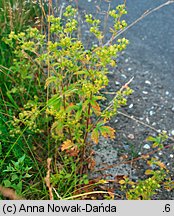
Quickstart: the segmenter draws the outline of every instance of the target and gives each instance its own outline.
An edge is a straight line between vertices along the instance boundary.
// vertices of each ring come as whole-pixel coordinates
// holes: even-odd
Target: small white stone
[[[173,106],[171,110],[174,112],[174,108]]]
[[[143,35],[142,40],[144,40],[148,37],[144,36]]]
[[[125,79],[127,79],[127,76],[123,74],[120,75]]]
[[[128,59],[129,58],[125,59],[125,63],[126,63],[130,60]]]
[[[131,71],[132,69],[133,68],[128,68],[128,71]]]
[[[151,82],[148,80],[145,81],[146,84],[151,85]]]
[[[145,71],[144,74],[148,74],[149,72],[150,71]]]
[[[145,149],[150,149],[150,145],[148,144],[146,144],[142,147]]]
[[[120,82],[116,81],[115,82],[115,83],[118,87],[120,84]]]
[[[167,163],[167,166],[171,165],[169,164],[171,163]]]
[[[169,158],[173,158],[174,157],[173,154],[168,155],[171,157]]]
[[[146,95],[149,93],[146,91],[141,92]]]
[[[138,152],[138,155],[141,155],[141,152]]]
[[[154,113],[155,112],[151,110],[149,113],[149,114],[151,117]]]
[[[172,134],[174,137],[174,130],[172,130],[171,132],[171,136]]]
[[[150,123],[150,121],[148,117],[147,116],[146,121],[149,125]]]
[[[167,95],[169,95],[169,92],[167,91],[164,93]]]
[[[162,154],[162,152],[157,153],[161,156]]]
[[[133,104],[130,104],[129,107],[130,109],[133,108]]]
[[[132,140],[135,138],[134,135],[135,134],[129,134],[127,137]]]
[[[93,0],[88,0],[88,2],[91,2]]]

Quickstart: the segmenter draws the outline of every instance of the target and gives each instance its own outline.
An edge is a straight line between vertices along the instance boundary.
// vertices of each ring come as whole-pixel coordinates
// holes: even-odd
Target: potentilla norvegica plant
[[[31,28],[24,32],[16,34],[12,31],[7,39],[4,39],[7,44],[15,48],[15,58],[12,68],[18,80],[16,85],[14,84],[10,92],[15,95],[15,93],[19,92],[21,87],[24,88],[23,94],[28,96],[26,97],[30,99],[19,114],[14,117],[13,123],[14,129],[10,131],[12,136],[19,134],[22,128],[26,127],[26,132],[42,134],[43,133],[51,137],[51,146],[56,152],[54,155],[56,160],[65,159],[69,169],[71,170],[71,161],[76,162],[76,172],[81,174],[86,172],[86,168],[92,169],[95,164],[92,158],[92,143],[98,144],[100,136],[111,139],[115,137],[115,130],[108,125],[109,119],[116,114],[119,107],[126,105],[126,98],[133,92],[127,85],[123,86],[117,93],[106,109],[101,109],[101,102],[106,99],[102,91],[108,85],[109,81],[107,75],[109,71],[108,66],[115,67],[117,54],[126,48],[128,40],[122,37],[116,41],[113,40],[118,31],[126,27],[126,22],[122,20],[122,16],[127,13],[124,5],[120,5],[114,10],[110,10],[109,15],[114,19],[114,24],[110,30],[112,34],[109,45],[103,45],[103,33],[100,29],[100,20],[96,19],[91,15],[86,15],[85,20],[89,27],[91,32],[98,40],[98,45],[90,47],[87,51],[84,44],[77,38],[78,22],[75,18],[77,11],[69,5],[61,18],[52,16],[48,16],[48,38],[40,33],[37,28]],[[34,96],[32,90],[38,84],[39,90],[34,92],[39,94]],[[31,86],[30,90],[25,90],[28,81]],[[45,81],[45,91],[41,86]],[[48,155],[52,157],[51,150]],[[69,165],[66,161],[70,161]]]
[[[1,19],[0,26],[0,57],[1,55],[0,62],[1,65],[9,67],[12,62],[13,56],[9,46],[8,46],[3,42],[2,38],[7,36],[10,32],[11,31],[18,32],[22,31],[26,29],[30,26],[36,26],[40,29],[43,24],[43,21],[41,21],[42,11],[43,9],[47,10],[47,5],[45,1],[23,0],[1,0],[0,3],[0,21]],[[3,79],[7,77],[1,77]]]

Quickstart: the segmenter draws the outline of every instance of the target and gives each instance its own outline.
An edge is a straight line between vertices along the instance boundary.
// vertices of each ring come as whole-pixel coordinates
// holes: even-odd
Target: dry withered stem
[[[47,186],[49,190],[49,194],[50,200],[53,200],[53,196],[52,187],[50,182],[50,178],[51,168],[50,170],[51,162],[51,158],[48,158],[47,161],[47,174],[45,178],[46,186]]]

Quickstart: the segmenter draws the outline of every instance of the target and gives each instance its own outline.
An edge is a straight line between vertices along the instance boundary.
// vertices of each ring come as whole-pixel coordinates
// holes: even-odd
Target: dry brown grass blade
[[[50,170],[51,162],[51,158],[48,158],[47,161],[47,174],[45,178],[46,186],[47,186],[49,190],[49,194],[50,200],[53,200],[53,196],[52,187],[50,182],[50,178],[51,168]]]
[[[0,192],[5,198],[9,198],[11,200],[23,200],[23,198],[15,194],[17,193],[12,189],[3,187],[4,186],[0,186]]]

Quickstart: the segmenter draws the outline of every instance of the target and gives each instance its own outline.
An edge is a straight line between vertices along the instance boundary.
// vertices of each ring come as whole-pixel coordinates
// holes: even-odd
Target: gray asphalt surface
[[[127,50],[131,54],[132,58],[136,58],[140,63],[148,65],[152,73],[156,73],[156,76],[161,76],[161,81],[166,89],[170,91],[174,94],[174,3],[164,7],[145,18],[130,29],[126,32],[126,36],[130,41],[130,45]],[[153,8],[167,1],[163,0],[128,0],[127,2],[128,16],[127,20],[130,22],[135,19],[139,17],[145,11],[151,8]]]
[[[166,91],[172,91],[174,96],[174,3],[172,3],[151,14],[132,27],[124,33],[124,36],[130,40],[130,44],[126,50],[131,56],[133,58],[140,62],[143,65],[148,65],[151,73],[154,73],[161,78],[162,85],[166,88]],[[166,0],[127,0],[127,8],[128,14],[124,17],[129,24],[141,16],[144,12],[148,10],[156,7],[168,1]],[[109,3],[111,8],[115,8],[119,3],[123,3],[123,0],[112,0],[108,1],[104,0],[93,0],[89,1],[79,0],[79,4],[80,10],[90,12],[97,15],[97,9],[96,5],[100,7],[101,11],[107,11]]]

